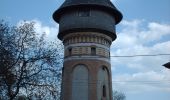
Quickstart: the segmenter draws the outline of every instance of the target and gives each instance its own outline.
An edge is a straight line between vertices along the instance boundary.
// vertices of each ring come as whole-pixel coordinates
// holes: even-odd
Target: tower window
[[[69,48],[68,50],[69,56],[72,55],[72,48]]]
[[[90,9],[83,9],[78,12],[78,16],[82,17],[86,17],[90,16]]]
[[[97,48],[93,47],[91,49],[91,55],[96,55],[96,49]]]
[[[103,95],[103,97],[106,97],[106,87],[107,86],[103,85],[103,91],[102,89]]]
[[[62,67],[62,77],[64,77],[64,67]]]

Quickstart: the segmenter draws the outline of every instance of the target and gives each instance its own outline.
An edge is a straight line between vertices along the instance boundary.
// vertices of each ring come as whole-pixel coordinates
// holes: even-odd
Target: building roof
[[[170,69],[170,62],[167,63],[162,66],[164,66],[169,69]]]
[[[57,22],[59,22],[61,15],[67,11],[72,9],[81,8],[79,7],[84,8],[82,7],[86,8],[88,7],[92,8],[101,9],[106,11],[113,15],[113,16],[115,19],[117,25],[121,20],[123,16],[122,15],[110,1],[111,0],[65,0],[65,1],[58,10],[55,11],[53,15],[53,19]]]

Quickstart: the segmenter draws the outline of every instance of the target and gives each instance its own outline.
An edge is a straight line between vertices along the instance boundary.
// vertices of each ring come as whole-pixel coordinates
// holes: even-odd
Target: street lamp
[[[163,66],[169,69],[170,69],[170,62],[167,63],[163,65]]]

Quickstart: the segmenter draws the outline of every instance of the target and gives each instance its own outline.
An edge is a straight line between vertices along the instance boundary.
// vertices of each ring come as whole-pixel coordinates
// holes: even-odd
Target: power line
[[[164,82],[169,83],[170,83],[170,80],[163,80],[159,81],[112,81],[112,83],[166,83]]]
[[[116,56],[109,56],[112,57],[146,57],[159,56],[169,56],[170,54],[142,54],[144,55],[140,54],[142,55],[126,55],[118,56],[120,55]]]
[[[148,84],[159,84],[167,82],[166,83],[166,84],[170,84],[170,80],[166,80],[152,81],[147,81],[143,80],[139,81],[141,80],[137,81],[138,80],[134,81],[122,81],[124,80],[120,81],[113,81],[112,79],[112,83],[135,83]],[[98,80],[94,82],[95,81],[89,82],[90,81],[85,79],[81,79],[79,80],[74,80],[73,83],[86,83],[87,82],[91,84],[96,84],[104,82],[102,80]],[[108,83],[109,81],[110,80],[107,81]],[[106,80],[104,80],[105,81],[106,83]],[[65,81],[64,79],[63,81]]]

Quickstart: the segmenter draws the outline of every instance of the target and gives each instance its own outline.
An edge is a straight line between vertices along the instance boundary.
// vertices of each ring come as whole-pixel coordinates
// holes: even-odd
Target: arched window
[[[62,67],[62,77],[64,77],[64,67]]]
[[[109,90],[110,92],[109,85],[109,77],[108,72],[109,74],[107,67],[105,66],[101,66],[99,69],[97,78],[98,78],[99,83],[97,85],[97,97],[98,99],[96,100],[101,100],[102,97],[102,100],[110,100],[110,95]]]
[[[102,88],[103,96],[104,97],[106,97],[106,87],[107,86],[103,85],[103,90]]]
[[[88,78],[89,76],[87,67],[84,65],[77,65],[73,70],[72,86],[72,99],[70,100],[88,100]]]

